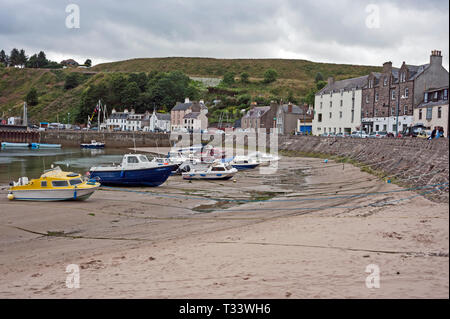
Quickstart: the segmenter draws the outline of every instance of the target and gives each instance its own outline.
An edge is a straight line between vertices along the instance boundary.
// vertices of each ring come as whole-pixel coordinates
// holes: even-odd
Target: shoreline
[[[187,183],[175,177],[157,189],[145,189],[149,194],[107,190],[96,192],[90,201],[65,205],[61,203],[40,204],[19,202],[8,202],[1,191],[0,240],[0,296],[6,298],[294,298],[449,298],[448,224],[448,205],[433,202],[411,191],[402,192],[399,186],[386,183],[350,164],[336,165],[331,160],[326,167],[321,159],[284,157],[277,176],[261,176],[253,171],[237,177],[237,182],[212,182]],[[381,288],[367,289],[365,267],[370,264],[380,265]],[[70,289],[65,286],[67,264],[80,265],[80,289]],[[232,200],[236,198],[248,200],[239,204],[225,204],[217,199]],[[258,198],[270,198],[265,201],[253,201]],[[33,234],[22,229],[47,235]],[[206,206],[210,212],[201,211]]]

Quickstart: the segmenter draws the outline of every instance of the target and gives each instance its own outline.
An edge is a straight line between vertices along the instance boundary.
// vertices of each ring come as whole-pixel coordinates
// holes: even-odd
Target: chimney
[[[190,103],[190,101],[188,97],[185,98],[185,103]]]
[[[253,101],[255,102],[251,102],[250,107],[250,109],[252,109],[257,106],[257,102]]]
[[[383,73],[391,73],[392,71],[392,63],[390,60],[389,62],[385,62],[383,65]]]
[[[116,111],[114,107],[112,110],[112,114],[116,113]]]
[[[431,53],[430,60],[430,64],[433,64],[442,65],[442,58],[441,51],[435,50],[434,49]]]
[[[330,87],[333,83],[334,85],[334,77],[329,77],[328,80],[328,84]]]
[[[128,113],[128,109],[124,109],[124,113]]]
[[[204,100],[202,99],[200,100],[199,101],[200,104],[204,104]]]
[[[292,109],[293,107],[292,103],[289,102],[288,107],[288,113],[292,113]]]

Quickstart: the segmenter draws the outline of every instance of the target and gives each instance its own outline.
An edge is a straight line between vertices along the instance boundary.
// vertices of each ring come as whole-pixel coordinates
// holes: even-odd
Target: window
[[[340,100],[340,105],[342,108],[343,104],[343,100]]]
[[[365,98],[366,102],[365,100],[366,104],[369,103],[369,97],[370,96],[366,95],[366,100]]]
[[[379,93],[377,92],[375,92],[375,101],[378,102],[379,98]]]
[[[443,92],[443,98],[444,100],[448,100],[448,89],[444,89]]]
[[[332,101],[330,101],[330,109],[332,106]]]
[[[420,109],[419,112],[419,120],[423,119],[422,118],[422,109]]]
[[[391,107],[391,116],[395,115],[395,108],[393,107]]]
[[[425,93],[424,96],[424,102],[427,103],[428,101],[428,93]]]
[[[375,131],[379,131],[379,125],[375,125]]]
[[[438,92],[436,92],[438,91],[434,92],[433,97],[434,100],[437,100],[438,98]]]
[[[339,117],[342,118],[342,111],[339,112]]]
[[[432,109],[430,106],[428,109],[427,107],[426,118],[427,120],[431,120],[432,118]]]
[[[41,187],[47,187],[47,181],[41,181]]]
[[[391,95],[391,99],[394,100],[395,100],[396,92],[395,90],[392,90]]]
[[[329,113],[329,117],[331,120],[332,116],[332,112]]]
[[[405,98],[408,98],[409,96],[409,88],[405,88],[404,94]]]
[[[354,110],[352,110],[351,113],[351,121],[353,124],[354,120]]]
[[[323,103],[321,101],[320,103],[320,107],[322,110],[322,107]]]
[[[387,126],[385,123],[383,126],[383,131],[387,131]]]
[[[376,108],[374,111],[374,116],[377,117],[378,115],[378,111]],[[377,130],[378,132],[378,129]]]
[[[214,167],[210,170],[213,171],[225,171],[225,168],[221,167]]]
[[[82,180],[79,178],[75,178],[77,179],[73,179],[69,181],[70,183],[70,185],[75,186],[73,185],[78,185],[82,183]]]
[[[342,88],[340,91],[341,96],[343,96],[344,90]]]
[[[366,111],[365,115],[367,118],[369,114],[368,111]]]
[[[320,112],[318,115],[318,122],[322,122],[322,115]]]
[[[68,185],[67,181],[63,180],[65,181],[52,181],[53,188],[54,187],[67,187]]]
[[[438,107],[438,110],[437,117],[440,118],[442,117],[442,107]]]
[[[133,156],[129,156],[131,157],[128,157],[127,162],[130,163],[138,163],[138,161],[137,157]]]
[[[387,84],[388,78],[386,77],[384,77],[384,80],[383,85],[386,86]]]
[[[142,156],[139,156],[140,161],[143,162],[149,162],[148,158],[144,155],[140,155]]]
[[[408,111],[407,105],[405,105],[404,108],[404,115],[407,115]]]

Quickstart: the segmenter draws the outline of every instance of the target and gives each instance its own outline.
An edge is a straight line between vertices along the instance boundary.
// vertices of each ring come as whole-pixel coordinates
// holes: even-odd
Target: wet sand
[[[386,183],[348,164],[324,163],[320,159],[283,158],[276,175],[260,175],[258,170],[240,172],[233,181],[184,181],[177,175],[158,188],[102,189],[85,202],[11,202],[6,199],[6,185],[0,194],[0,298],[316,298],[449,298],[449,209],[447,204],[434,203],[412,191],[404,191],[398,186]],[[365,267],[374,263],[380,268],[380,288],[367,289]],[[76,263],[80,269],[80,289],[66,288],[66,267]]]

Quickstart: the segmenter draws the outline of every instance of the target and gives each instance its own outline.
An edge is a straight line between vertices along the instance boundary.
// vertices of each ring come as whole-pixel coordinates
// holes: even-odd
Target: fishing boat
[[[44,171],[40,178],[28,180],[27,176],[19,178],[18,182],[11,182],[8,195],[8,199],[13,200],[46,201],[58,201],[81,200],[87,200],[99,187],[101,183],[91,180],[84,180],[80,174],[71,172],[65,172],[60,169],[60,167],[56,167],[49,170]]]
[[[251,169],[255,168],[260,165],[260,164],[253,159],[247,156],[236,156],[229,162],[232,166],[238,170],[242,170]]]
[[[103,185],[107,185],[146,186],[155,187],[164,183],[171,174],[171,171],[175,168],[175,164],[172,164],[166,161],[149,160],[146,155],[138,154],[125,154],[122,159],[122,162],[119,166],[114,164],[106,166],[91,167],[89,173],[91,179],[97,180]]]
[[[233,167],[230,164],[217,161],[209,165],[205,168],[194,168],[186,172],[183,172],[182,175],[183,179],[190,180],[200,180],[204,179],[209,180],[227,180],[233,177],[238,171],[237,169]]]
[[[104,148],[105,147],[105,143],[98,142],[94,140],[91,140],[91,143],[83,143],[79,146],[81,146],[81,148],[96,149]]]

